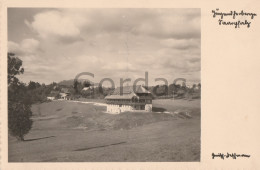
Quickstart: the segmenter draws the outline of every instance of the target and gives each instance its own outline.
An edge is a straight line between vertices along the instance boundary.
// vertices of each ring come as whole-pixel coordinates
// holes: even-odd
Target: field
[[[8,156],[9,162],[125,162],[175,162],[200,161],[200,122],[201,118],[200,107],[200,100],[181,100],[162,99],[160,100],[153,100],[153,112],[149,113],[143,112],[129,112],[116,115],[105,113],[106,106],[102,104],[84,103],[69,101],[56,101],[33,105],[32,109],[33,113],[33,127],[30,132],[26,135],[24,142],[17,141],[15,137],[9,136],[9,154]],[[92,100],[88,102],[102,102],[102,100],[98,101]]]

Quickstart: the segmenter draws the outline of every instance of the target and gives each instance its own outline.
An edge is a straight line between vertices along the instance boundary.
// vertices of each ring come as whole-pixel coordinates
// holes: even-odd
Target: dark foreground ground
[[[183,162],[192,161],[200,161],[200,122],[201,118],[200,111],[200,99],[190,101],[184,100],[175,100],[166,99],[162,100],[153,100],[153,106],[154,108],[152,113],[136,113],[130,112],[117,115],[105,114],[106,106],[66,101],[56,101],[35,105],[32,107],[34,124],[32,129],[25,137],[25,142],[16,141],[16,138],[9,136],[9,162],[112,162],[116,162],[131,161],[135,162],[150,161],[156,162],[179,161]]]

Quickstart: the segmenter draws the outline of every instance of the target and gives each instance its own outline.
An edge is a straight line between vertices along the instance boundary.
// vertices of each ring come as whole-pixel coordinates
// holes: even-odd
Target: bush
[[[24,139],[24,135],[28,133],[32,126],[32,121],[30,118],[32,115],[31,109],[29,105],[26,105],[22,103],[10,102],[8,104],[8,126],[10,134],[14,136],[18,139],[23,141]]]

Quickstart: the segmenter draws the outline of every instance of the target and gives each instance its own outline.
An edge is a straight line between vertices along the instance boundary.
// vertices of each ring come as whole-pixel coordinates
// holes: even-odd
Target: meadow
[[[33,117],[33,127],[30,132],[26,135],[24,142],[19,141],[15,138],[9,135],[9,147],[8,158],[9,162],[189,162],[187,161],[196,162],[200,161],[201,109],[200,99],[190,100],[178,99],[180,100],[162,99],[158,100],[153,100],[153,112],[127,112],[115,115],[106,113],[106,107],[103,100],[84,100],[92,103],[84,103],[72,101],[55,101],[32,105]]]

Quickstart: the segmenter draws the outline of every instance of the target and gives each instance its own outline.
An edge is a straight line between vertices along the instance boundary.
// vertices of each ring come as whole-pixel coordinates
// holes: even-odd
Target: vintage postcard
[[[259,88],[260,62],[259,58],[260,34],[259,2],[255,1],[226,2],[188,1],[179,2],[169,1],[73,1],[31,1],[1,0],[1,75],[1,100],[0,104],[1,116],[1,151],[0,166],[2,170],[23,169],[181,169],[260,169],[260,138],[259,134],[260,108],[260,92]]]

